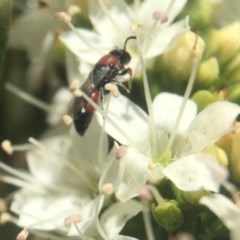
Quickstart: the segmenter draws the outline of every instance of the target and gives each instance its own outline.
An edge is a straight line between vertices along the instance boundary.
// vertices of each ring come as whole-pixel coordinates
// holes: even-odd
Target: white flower
[[[196,116],[196,104],[188,99],[179,119],[179,114],[183,100],[183,98],[174,94],[166,93],[161,93],[154,98],[153,105],[154,121],[151,120],[146,113],[133,103],[123,96],[116,98],[112,98],[108,106],[107,123],[104,125],[106,132],[119,142],[135,149],[141,157],[141,162],[160,164],[165,164],[174,161],[164,168],[161,172],[172,181],[182,190],[187,191],[191,191],[203,189],[214,191],[218,191],[219,185],[226,180],[227,172],[215,162],[211,156],[200,153],[207,145],[213,143],[222,136],[233,129],[233,125],[237,116],[240,112],[240,106],[229,102],[217,102],[210,105]],[[145,167],[145,174],[142,175],[142,182],[146,181],[146,174],[149,174]],[[103,125],[103,118],[98,113],[98,121]],[[136,162],[136,169],[139,164]]]
[[[128,198],[124,203],[115,202],[108,202],[108,196],[112,194],[103,188],[106,186],[98,183],[103,171],[106,178],[109,179],[113,172],[106,172],[105,168],[108,163],[108,143],[105,135],[94,118],[89,128],[84,137],[78,136],[75,131],[66,132],[52,136],[45,137],[40,143],[31,137],[30,142],[36,146],[30,148],[27,152],[27,158],[30,174],[17,172],[8,168],[4,164],[0,163],[1,168],[16,175],[10,182],[22,188],[14,194],[13,201],[11,207],[12,211],[17,212],[20,217],[14,221],[19,225],[27,229],[31,229],[49,231],[58,231],[65,237],[68,231],[70,235],[80,237],[84,239],[102,239],[106,240],[115,239],[132,239],[118,234],[129,219],[141,211],[142,207],[141,204]],[[71,216],[77,216],[77,222],[75,220],[71,220]],[[9,182],[9,178],[6,176],[5,181]]]
[[[223,195],[219,194],[212,194],[205,196],[200,199],[200,203],[208,207],[223,223],[229,230],[230,232],[231,240],[237,240],[239,239],[240,229],[240,210],[238,206],[233,202],[229,199]]]
[[[99,1],[91,0],[89,2],[89,17],[94,27],[94,31],[79,28],[67,33],[60,34],[60,40],[80,59],[82,64],[87,63],[92,65],[96,63],[98,59],[115,47],[121,48],[126,38],[132,35],[137,35],[141,43],[143,43],[144,55],[147,58],[152,58],[164,52],[170,45],[175,38],[189,29],[187,18],[176,23],[171,24],[174,19],[184,7],[186,0],[173,1],[169,0],[165,1],[154,0],[140,1],[136,1],[132,4],[128,5],[123,1],[119,0],[109,1],[108,2],[100,0]],[[127,50],[130,51],[133,58],[131,65],[135,71],[138,60],[137,55],[132,52],[136,52],[130,43]],[[159,19],[154,19],[153,14],[159,15]],[[166,21],[162,21],[164,17]]]

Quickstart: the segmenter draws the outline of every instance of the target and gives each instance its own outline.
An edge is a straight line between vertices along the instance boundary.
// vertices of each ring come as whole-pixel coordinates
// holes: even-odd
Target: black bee
[[[115,49],[111,51],[106,55],[103,56],[95,65],[93,69],[90,73],[86,81],[80,89],[85,93],[97,104],[102,101],[105,91],[104,86],[108,83],[114,82],[115,83],[121,85],[121,83],[117,81],[116,77],[122,75],[129,74],[131,82],[132,68],[125,68],[125,65],[129,63],[131,59],[130,54],[126,51],[126,47],[128,40],[137,38],[134,36],[129,36],[125,41],[123,49]],[[78,97],[75,97],[73,105],[73,119],[76,130],[81,136],[85,133],[93,116],[95,110],[93,106],[82,96]]]

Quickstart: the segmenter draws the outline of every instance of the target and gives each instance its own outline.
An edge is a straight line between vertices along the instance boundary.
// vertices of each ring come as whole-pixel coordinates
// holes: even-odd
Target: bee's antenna
[[[128,41],[131,39],[136,39],[136,36],[131,36],[127,38],[124,43],[124,47],[123,50],[126,50],[126,46]]]

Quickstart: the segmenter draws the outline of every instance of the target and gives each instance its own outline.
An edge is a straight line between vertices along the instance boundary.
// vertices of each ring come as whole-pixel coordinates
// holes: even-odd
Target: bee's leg
[[[99,92],[100,90],[100,103],[102,110],[103,108],[103,98],[105,94],[105,90],[104,87],[100,87]]]
[[[130,91],[132,87],[132,69],[130,68],[124,68],[117,74],[121,76],[127,74],[129,75],[128,85],[128,89],[127,92],[131,92]],[[119,85],[121,85],[120,83]]]

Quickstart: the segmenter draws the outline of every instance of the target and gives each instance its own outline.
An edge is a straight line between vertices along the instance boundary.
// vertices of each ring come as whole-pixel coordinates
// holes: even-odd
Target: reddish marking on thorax
[[[98,104],[99,100],[99,92],[98,90],[94,90],[91,94],[90,96],[93,101],[97,104]],[[86,105],[86,108],[85,108],[87,112],[94,112],[95,110],[95,109],[92,105],[92,104],[88,102]]]
[[[114,65],[118,65],[120,62],[118,57],[110,54],[103,56],[98,62],[98,64],[109,65],[113,64]]]

